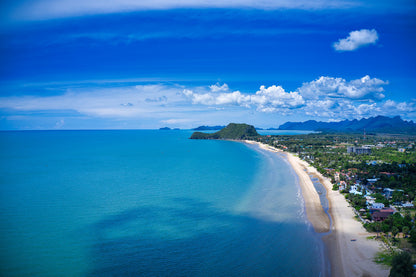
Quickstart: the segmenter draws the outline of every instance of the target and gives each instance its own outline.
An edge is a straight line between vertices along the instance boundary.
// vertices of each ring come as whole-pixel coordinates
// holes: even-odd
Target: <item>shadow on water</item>
[[[208,203],[186,198],[175,198],[171,207],[144,206],[133,208],[103,219],[92,226],[93,242],[90,250],[92,266],[88,276],[316,276],[320,275],[319,261],[314,255],[320,251],[311,249],[310,237],[305,237],[304,227],[294,224],[263,221],[246,215],[237,215],[217,209]],[[298,245],[296,250],[289,247],[294,244]]]

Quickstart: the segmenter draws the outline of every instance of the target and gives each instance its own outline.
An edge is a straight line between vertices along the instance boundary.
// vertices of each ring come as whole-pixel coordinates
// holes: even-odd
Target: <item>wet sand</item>
[[[331,276],[349,277],[350,276],[369,276],[380,277],[389,275],[389,268],[375,263],[373,260],[377,252],[381,251],[383,247],[382,243],[366,238],[372,235],[365,230],[361,223],[354,218],[354,213],[343,195],[337,191],[333,191],[331,182],[320,174],[316,169],[294,155],[282,151],[261,143],[250,141],[244,141],[250,144],[257,144],[262,148],[274,152],[284,153],[287,159],[298,176],[301,189],[304,200],[307,217],[314,229],[318,233],[325,233],[331,231],[328,235],[322,236],[327,249],[327,256],[330,260]],[[322,206],[317,192],[309,176],[310,174],[318,178],[321,183],[326,188],[329,205],[329,213],[332,219],[332,226],[329,218]]]

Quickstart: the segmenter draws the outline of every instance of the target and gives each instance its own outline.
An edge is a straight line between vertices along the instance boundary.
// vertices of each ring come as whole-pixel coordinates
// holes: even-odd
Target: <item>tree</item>
[[[392,232],[393,238],[397,238],[396,237],[399,232],[399,229],[395,226],[392,228]]]
[[[416,243],[416,230],[414,227],[410,232],[410,242],[415,243]]]
[[[412,276],[413,272],[413,268],[410,254],[406,252],[401,252],[401,253],[393,257],[392,263],[392,267],[390,272],[389,277],[403,277]]]
[[[403,234],[405,235],[406,238],[408,234],[410,229],[408,226],[404,226],[402,232],[403,230]]]
[[[377,234],[377,237],[379,237],[379,233],[381,230],[381,222],[375,222],[374,224],[374,228]]]

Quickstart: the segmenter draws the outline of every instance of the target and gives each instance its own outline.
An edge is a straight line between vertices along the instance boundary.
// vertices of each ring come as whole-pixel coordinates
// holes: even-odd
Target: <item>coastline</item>
[[[298,177],[305,204],[306,214],[315,231],[323,235],[322,239],[325,245],[330,265],[331,276],[389,276],[389,268],[382,265],[376,264],[373,260],[377,252],[381,251],[383,246],[381,242],[366,238],[372,235],[365,230],[361,223],[355,220],[353,211],[342,194],[337,191],[333,191],[331,182],[306,162],[290,153],[284,152],[262,143],[251,141],[243,141],[249,144],[256,144],[263,149],[277,153],[283,153],[285,157],[294,170]],[[308,174],[310,174],[319,179],[320,182],[326,189],[329,206],[328,212],[332,220],[332,227],[330,219],[323,209],[317,192]]]

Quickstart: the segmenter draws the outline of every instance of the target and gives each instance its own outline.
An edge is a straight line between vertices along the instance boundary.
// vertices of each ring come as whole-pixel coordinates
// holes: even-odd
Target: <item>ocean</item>
[[[316,276],[325,275],[323,243],[306,218],[303,201],[295,173],[284,159],[257,146],[238,142],[209,140],[190,140],[191,131],[131,130],[97,131],[0,131],[0,276]]]

